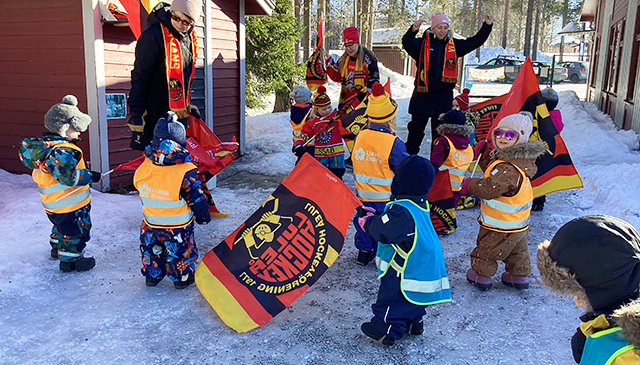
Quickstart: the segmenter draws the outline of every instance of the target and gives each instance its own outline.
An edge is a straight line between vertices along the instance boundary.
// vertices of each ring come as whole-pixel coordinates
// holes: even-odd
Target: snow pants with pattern
[[[50,244],[53,249],[57,249],[60,261],[71,262],[80,260],[83,256],[86,244],[90,239],[90,230],[92,226],[90,216],[91,205],[89,204],[73,212],[59,214],[51,213],[46,214],[53,225],[50,237]]]
[[[195,272],[198,253],[194,237],[194,223],[192,222],[187,226],[180,228],[152,228],[143,220],[140,239],[141,243],[140,248],[143,266],[141,270],[142,274],[146,277],[161,279],[167,275],[172,282],[192,280]]]

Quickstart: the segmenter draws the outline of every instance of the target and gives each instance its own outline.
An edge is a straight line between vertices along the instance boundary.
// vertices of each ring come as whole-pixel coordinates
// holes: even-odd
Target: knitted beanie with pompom
[[[371,95],[369,95],[367,109],[366,113],[370,122],[381,124],[389,121],[395,117],[397,112],[397,104],[384,89],[383,85],[376,81],[372,87]]]

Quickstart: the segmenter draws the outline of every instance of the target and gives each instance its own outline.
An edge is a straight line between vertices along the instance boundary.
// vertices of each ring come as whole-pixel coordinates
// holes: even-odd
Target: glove
[[[468,193],[468,187],[471,179],[469,178],[468,178],[464,180],[460,191],[461,195],[467,195]]]
[[[357,209],[358,217],[362,217],[368,214],[368,213],[375,214],[376,212],[375,208],[366,206],[362,206]]]
[[[295,155],[299,158],[301,158],[305,152],[305,149],[303,145],[302,144],[298,144],[294,146],[292,150]]]
[[[132,149],[142,151],[145,149],[146,145],[143,144],[142,140],[144,124],[144,120],[141,115],[137,114],[132,114],[127,124],[132,132],[130,146]]]
[[[202,119],[201,115],[198,108],[194,105],[193,104],[189,104],[188,108],[190,112],[190,114],[194,116],[199,119]]]
[[[144,151],[144,150],[146,146],[143,144],[142,139],[143,134],[140,132],[132,132],[131,138],[130,147],[135,150]]]
[[[374,214],[370,212],[367,212],[365,216],[359,217],[357,221],[362,230],[365,231],[365,229],[364,227],[366,222],[368,218],[372,217]]]
[[[100,172],[94,171],[90,171],[90,172],[92,176],[92,180],[94,183],[99,182],[102,178],[102,174]]]

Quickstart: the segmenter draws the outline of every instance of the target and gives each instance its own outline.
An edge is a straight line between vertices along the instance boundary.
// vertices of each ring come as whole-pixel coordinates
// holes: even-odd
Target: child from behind
[[[430,158],[431,163],[437,168],[441,170],[448,170],[454,199],[457,203],[461,195],[462,184],[466,173],[474,157],[474,152],[470,144],[469,136],[474,132],[474,128],[467,124],[467,118],[460,110],[451,110],[444,114],[442,124],[438,126],[437,131],[440,136],[434,142],[434,146]]]
[[[345,172],[344,146],[341,134],[343,130],[339,119],[334,119],[337,111],[332,108],[330,99],[324,86],[320,86],[313,96],[313,106],[312,117],[304,125],[301,130],[301,137],[297,139],[293,147],[293,151],[299,160],[305,152],[305,144],[314,143],[314,156],[316,160],[326,167],[337,177],[341,179]]]
[[[494,129],[491,136],[495,149],[481,158],[479,163],[485,173],[483,178],[466,179],[462,190],[476,196],[481,199],[481,205],[479,221],[480,227],[475,249],[471,252],[471,267],[467,273],[468,281],[481,290],[490,290],[492,286],[491,278],[498,269],[497,260],[504,261],[506,271],[501,278],[504,285],[522,289],[529,288],[528,276],[531,272],[531,264],[527,245],[528,239],[528,223],[533,197],[530,179],[538,172],[535,163],[536,158],[545,152],[544,144],[540,141],[528,141],[533,129],[531,112],[521,112],[502,118]]]
[[[381,84],[377,82],[372,86],[372,93],[369,97],[366,111],[368,118],[368,126],[357,134],[354,144],[352,156],[356,193],[366,210],[380,214],[391,198],[391,185],[395,169],[403,158],[408,156],[404,142],[395,135],[396,125],[397,104],[389,95]],[[357,263],[366,266],[376,255],[377,241],[367,234],[357,223],[357,215],[353,221],[356,231],[353,242],[358,249]]]
[[[200,186],[202,182],[198,179],[196,166],[192,163],[189,151],[185,149],[186,143],[186,132],[184,126],[179,122],[175,113],[169,112],[155,124],[153,141],[144,151],[145,158],[134,174],[134,186],[139,192],[143,207],[143,221],[141,226],[140,245],[143,266],[141,272],[146,278],[146,286],[155,286],[167,275],[177,289],[184,289],[194,282],[194,276],[198,254],[196,243],[194,237],[194,217],[197,224],[207,224],[211,220],[208,203]]]
[[[304,125],[312,112],[312,92],[307,88],[303,86],[295,86],[293,90],[290,94],[290,97],[294,100],[294,104],[291,106],[290,117],[290,121],[292,128],[293,143],[294,145],[299,138],[304,138],[301,132]],[[313,154],[313,142],[306,146],[306,152]]]
[[[575,362],[580,364],[605,365],[640,364],[640,261],[640,236],[632,225],[618,218],[601,215],[592,215],[574,219],[560,228],[551,241],[545,241],[538,246],[537,263],[543,283],[553,291],[573,297],[576,306],[584,308],[585,312],[580,318],[582,322],[570,341]]]
[[[372,306],[374,316],[370,321],[362,324],[361,329],[366,335],[387,345],[392,345],[406,333],[419,336],[424,331],[422,318],[428,305],[451,301],[450,285],[446,271],[442,247],[431,222],[427,196],[435,177],[436,170],[430,162],[421,156],[412,155],[403,159],[398,165],[391,187],[392,197],[381,214],[374,215],[370,213],[358,219],[359,225],[378,242],[376,261],[378,276],[381,282],[376,302]]]
[[[101,173],[89,170],[83,157],[83,152],[76,144],[81,133],[87,130],[92,117],[79,111],[77,98],[71,94],[62,98],[62,103],[52,106],[44,116],[44,123],[49,132],[45,132],[42,137],[30,138],[24,140],[20,149],[20,158],[24,165],[33,170],[32,177],[38,185],[41,195],[41,201],[47,216],[53,225],[50,237],[51,257],[60,260],[59,269],[63,272],[91,270],[95,265],[95,258],[84,256],[84,250],[90,238],[91,221],[90,217],[91,203],[89,184],[100,181],[102,177]]]

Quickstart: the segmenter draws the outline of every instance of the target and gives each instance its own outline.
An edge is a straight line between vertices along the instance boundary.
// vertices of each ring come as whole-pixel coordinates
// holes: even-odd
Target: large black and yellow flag
[[[352,191],[339,179],[309,155],[305,154],[287,178],[247,220],[221,243],[205,255],[196,271],[195,278],[198,288],[224,322],[238,332],[245,332],[265,324],[290,305],[316,282],[337,258],[343,246],[345,234],[355,208],[362,205]]]
[[[457,227],[456,216],[456,207],[457,203],[453,197],[449,173],[447,170],[441,170],[436,173],[432,187],[429,191],[428,198],[430,209],[430,217],[435,230],[438,235],[447,235],[453,233]]]
[[[565,143],[552,122],[548,111],[541,94],[531,61],[528,57],[508,93],[478,104],[471,106],[471,108],[478,110],[481,116],[480,122],[476,127],[476,135],[478,140],[487,139],[493,129],[503,117],[523,111],[530,111],[534,117],[533,124],[533,132],[529,140],[540,140],[545,144],[547,152],[536,160],[538,171],[532,180],[534,198],[558,191],[583,187],[582,181],[573,164]]]

